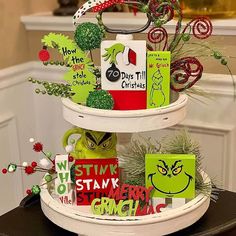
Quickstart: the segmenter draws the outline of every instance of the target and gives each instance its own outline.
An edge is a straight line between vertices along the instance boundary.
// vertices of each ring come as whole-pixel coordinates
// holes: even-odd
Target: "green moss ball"
[[[84,51],[100,48],[100,46],[102,39],[102,33],[98,25],[93,23],[87,22],[85,23],[83,23],[77,26],[74,36],[75,41],[78,46]]]
[[[113,98],[109,92],[104,90],[96,90],[92,92],[91,92],[88,97],[87,100],[86,105],[89,107],[100,109],[112,110],[114,106],[114,102]]]

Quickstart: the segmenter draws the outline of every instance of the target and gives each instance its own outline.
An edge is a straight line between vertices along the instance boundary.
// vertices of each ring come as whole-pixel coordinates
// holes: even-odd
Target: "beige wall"
[[[232,56],[236,57],[236,36],[211,36],[208,42],[212,49],[220,51],[228,58],[230,68],[231,68],[233,74],[236,74],[236,58],[231,59],[227,57]],[[204,72],[213,73],[227,74],[228,72],[227,67],[221,65],[220,61],[215,59],[212,57],[201,57],[200,60],[204,66]],[[42,46],[40,41],[43,36],[50,32],[46,32],[31,31],[29,33],[29,37],[30,59],[33,60],[37,60],[37,55],[39,50]],[[93,54],[93,58],[96,65],[100,65],[100,54],[98,49]],[[56,50],[51,51],[52,60],[57,60],[59,55],[56,52]],[[146,39],[146,36],[143,34],[135,35],[135,39]],[[65,32],[64,33],[72,38],[74,33]],[[114,35],[109,35],[107,39],[114,39]],[[194,56],[194,53],[189,55],[190,56]],[[197,42],[201,42],[201,40]]]
[[[25,30],[23,25],[20,22],[20,16],[30,14],[35,12],[50,11],[57,6],[56,0],[0,0],[0,20],[1,24],[0,33],[1,44],[0,63],[0,69],[13,65],[21,63],[29,60],[30,50],[28,42],[28,34]]]
[[[57,0],[12,0],[10,5],[9,2],[11,0],[0,0],[0,15],[1,29],[0,34],[1,42],[0,69],[13,65],[31,60],[37,60],[37,54],[41,46],[40,40],[44,34],[46,34],[49,32],[44,32],[32,31],[26,32],[23,25],[20,22],[20,16],[29,14],[37,12],[50,11],[58,6],[57,4]],[[220,36],[218,37],[212,37],[210,41],[214,48],[218,48],[223,51],[226,56],[236,56],[236,37],[227,36],[227,37]],[[205,71],[215,73],[227,73],[226,68],[221,66],[219,62],[214,60],[215,59],[210,59],[205,65]],[[230,65],[234,74],[236,74],[236,60],[230,60]],[[96,64],[100,64],[98,51],[97,53],[96,51],[94,56],[96,60]],[[143,38],[143,35],[138,35],[137,38]],[[65,33],[72,37],[73,33]],[[53,57],[56,59],[56,53]],[[236,0],[235,3],[234,1],[236,10]],[[207,60],[202,59],[203,62]]]

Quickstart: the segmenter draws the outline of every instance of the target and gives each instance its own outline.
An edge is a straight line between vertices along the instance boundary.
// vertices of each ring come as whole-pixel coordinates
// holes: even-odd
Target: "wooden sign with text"
[[[76,195],[77,205],[90,205],[94,198],[99,198],[108,196],[110,189],[116,189],[119,185],[119,177],[118,158],[110,158],[108,159],[80,159],[75,161],[75,168],[76,190]]]

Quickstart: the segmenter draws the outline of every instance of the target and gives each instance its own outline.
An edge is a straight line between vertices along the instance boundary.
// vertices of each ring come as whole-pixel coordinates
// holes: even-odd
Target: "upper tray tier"
[[[185,94],[177,94],[172,97],[173,102],[169,105],[161,108],[141,110],[131,110],[127,111],[113,110],[106,110],[96,109],[76,104],[67,98],[62,98],[63,108],[63,116],[65,120],[76,126],[87,129],[91,130],[100,131],[122,133],[129,133],[142,132],[156,130],[166,128],[174,125],[180,122],[185,118],[186,112],[186,106],[188,98]]]

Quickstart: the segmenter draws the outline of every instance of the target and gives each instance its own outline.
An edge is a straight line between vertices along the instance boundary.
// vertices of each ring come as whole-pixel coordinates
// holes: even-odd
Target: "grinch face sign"
[[[146,168],[146,187],[154,186],[154,188],[152,197],[175,198],[194,198],[195,194],[195,155],[175,154],[147,154],[145,160]]]
[[[89,130],[80,128],[69,129],[64,135],[63,140],[63,146],[66,147],[69,143],[69,139],[71,135],[75,134],[79,134],[80,136],[75,145],[74,150],[69,154],[72,156],[76,159],[80,159],[107,158],[114,158],[117,156],[116,149],[117,138],[115,133],[102,132]]]

